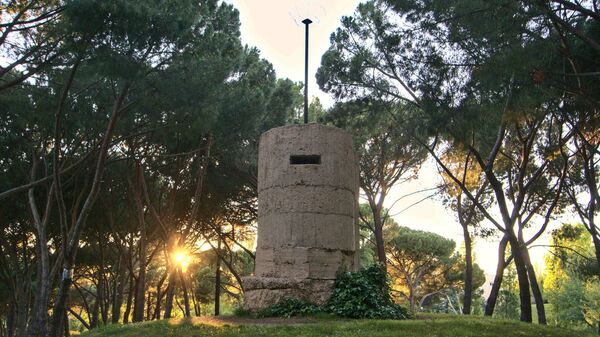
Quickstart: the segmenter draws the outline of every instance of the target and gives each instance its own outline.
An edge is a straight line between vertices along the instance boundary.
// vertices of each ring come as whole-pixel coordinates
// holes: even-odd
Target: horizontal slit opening
[[[304,165],[308,164],[317,165],[321,164],[321,156],[319,155],[291,155],[290,158],[290,164],[295,165]]]

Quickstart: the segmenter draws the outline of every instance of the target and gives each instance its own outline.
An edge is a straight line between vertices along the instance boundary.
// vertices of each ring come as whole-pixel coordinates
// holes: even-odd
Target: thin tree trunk
[[[166,279],[168,274],[166,272],[161,278],[158,283],[157,287],[156,300],[155,309],[151,319],[160,319],[161,306],[162,296],[163,298],[164,294],[162,291],[162,287]]]
[[[519,287],[520,307],[521,311],[520,316],[520,321],[531,323],[532,321],[532,317],[531,296],[529,278],[526,265],[523,256],[518,240],[514,233],[509,233],[509,241],[515,265]]]
[[[536,305],[536,307],[538,318],[538,323],[543,325],[547,324],[543,298],[535,272],[533,265],[532,265],[527,247],[523,247],[522,251],[526,266],[532,291]]]
[[[485,316],[491,316],[493,315],[499,292],[501,287],[505,265],[505,256],[508,239],[506,234],[501,240],[498,246],[498,260],[497,265],[496,272],[490,293],[486,302],[485,311]]]
[[[133,299],[135,289],[134,278],[133,274],[130,274],[129,280],[128,293],[127,299],[126,306],[123,318],[123,323],[125,324],[129,323],[129,321]]]
[[[9,302],[7,315],[6,320],[6,324],[7,336],[10,337],[14,337],[15,327],[15,316],[16,306],[15,302],[14,302],[11,297],[11,301]]]
[[[181,269],[179,269],[179,273],[184,299],[184,307],[185,311],[184,313],[185,317],[191,317],[190,303],[188,291],[184,273]]]
[[[47,334],[48,319],[48,310],[50,287],[50,282],[49,278],[50,268],[47,233],[47,224],[53,198],[54,190],[56,185],[53,182],[47,194],[46,206],[43,216],[41,217],[37,207],[33,188],[29,189],[28,194],[28,202],[35,229],[37,260],[37,277],[38,285],[31,317],[27,329],[27,335],[31,337],[44,336]],[[36,177],[38,155],[34,152],[32,159],[31,180],[34,181]]]
[[[600,239],[597,235],[593,235],[592,237],[595,249],[595,253],[597,261],[599,277],[600,275]],[[592,221],[591,225],[594,226],[594,224]]]
[[[133,322],[140,322],[144,320],[146,283],[146,257],[147,253],[146,230],[146,226],[144,210],[141,193],[141,167],[138,161],[135,163],[136,181],[135,185],[128,176],[128,180],[135,203],[139,229],[140,233],[138,259],[139,270],[137,280],[133,313]]]
[[[220,313],[220,300],[221,280],[221,270],[220,272],[221,264],[221,259],[218,253],[216,256],[215,285],[215,298],[214,315],[219,317]],[[221,241],[220,234],[219,232],[217,249],[220,251],[221,247]]]
[[[65,316],[63,322],[64,327],[63,332],[65,337],[69,337],[70,335],[70,323],[68,317],[68,311],[65,311]]]
[[[18,300],[15,307],[15,331],[14,335],[17,337],[21,337],[26,335],[28,313],[29,311],[30,287],[30,283],[25,280],[21,280],[22,284],[18,286],[18,293],[17,298]]]
[[[146,300],[146,320],[151,320],[151,316],[152,300],[152,292],[150,292]]]
[[[100,286],[99,287],[99,283],[96,288],[96,298],[94,302],[94,304],[90,317],[90,328],[93,329],[97,327],[98,326],[99,308],[100,302],[98,297],[100,296],[98,290]],[[99,274],[99,271],[96,273]]]
[[[199,316],[201,315],[200,310],[198,303],[196,294],[194,290],[193,283],[190,289],[192,301],[192,304],[194,308],[195,316]]]
[[[383,236],[383,221],[381,215],[381,208],[373,202],[372,203],[372,208],[374,227],[374,234],[375,240],[378,259],[379,263],[387,270],[387,260],[385,250],[385,246]]]
[[[174,297],[177,279],[177,275],[176,270],[171,270],[169,277],[169,281],[167,289],[167,293],[165,303],[165,310],[163,318],[167,318],[165,319],[171,318],[172,314]],[[173,266],[170,267],[173,268]]]
[[[472,249],[472,240],[466,224],[462,225],[463,230],[463,234],[465,245],[465,262],[466,266],[465,271],[464,288],[463,307],[462,311],[463,315],[470,315],[471,311],[472,302],[473,280],[473,272]]]
[[[48,332],[48,337],[54,337],[58,336],[61,329],[66,309],[66,301],[72,282],[73,270],[81,233],[87,223],[87,219],[97,198],[101,186],[107,159],[109,144],[119,116],[124,110],[123,104],[128,93],[129,85],[125,85],[114,104],[111,115],[102,142],[98,155],[94,176],[90,190],[73,227],[69,232],[68,241],[63,246],[63,272],[58,291],[52,311],[52,316],[50,320],[50,328]]]
[[[123,302],[124,288],[126,280],[127,272],[127,268],[125,267],[126,261],[126,257],[123,253],[120,257],[119,264],[117,271],[118,274],[115,278],[114,297],[112,305],[111,322],[114,324],[118,323],[120,318]]]

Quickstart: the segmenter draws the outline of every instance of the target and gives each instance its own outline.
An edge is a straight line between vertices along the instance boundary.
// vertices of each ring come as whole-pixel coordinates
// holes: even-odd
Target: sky
[[[309,97],[318,96],[322,104],[327,107],[333,104],[332,98],[318,89],[315,78],[316,72],[320,64],[321,56],[329,46],[329,38],[338,26],[342,15],[351,15],[360,1],[354,0],[225,0],[231,3],[239,10],[240,14],[242,43],[259,48],[262,56],[272,63],[279,77],[304,82],[304,60],[305,26],[301,21],[308,17],[314,22],[309,25],[309,81],[308,85]]]
[[[338,26],[342,15],[352,15],[360,0],[226,0],[240,10],[241,32],[242,43],[259,48],[263,57],[272,63],[279,77],[286,77],[296,81],[304,81],[304,40],[305,28],[301,21],[308,17],[314,22],[309,28],[309,96],[317,96],[325,107],[331,106],[334,101],[329,95],[319,90],[315,79],[315,75],[320,63],[321,56],[329,46],[329,38]],[[431,198],[410,207],[430,194],[422,193],[396,200],[409,193],[434,187],[439,181],[436,165],[429,160],[422,168],[417,179],[396,187],[388,197],[385,207],[392,207],[391,211],[397,223],[409,227],[433,232],[455,240],[458,248],[462,243],[462,231],[452,212],[444,207],[439,198]],[[484,270],[490,279],[494,274],[497,258],[497,243],[499,238],[476,239],[475,251],[476,261]],[[533,265],[540,271],[543,267],[543,258],[547,248],[538,247],[530,250]],[[548,234],[537,240],[538,244],[547,244]]]

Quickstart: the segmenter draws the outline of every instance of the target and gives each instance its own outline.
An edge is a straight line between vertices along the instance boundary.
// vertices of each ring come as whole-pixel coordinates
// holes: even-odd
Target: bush
[[[322,312],[321,308],[315,304],[308,302],[301,301],[296,299],[286,299],[268,308],[258,311],[257,314],[258,317],[285,317],[287,318],[295,316],[303,316],[312,315],[317,313]]]
[[[343,272],[338,274],[332,294],[326,306],[326,312],[344,317],[355,318],[388,319],[405,319],[410,317],[407,309],[393,302],[389,292],[390,291],[387,276],[383,268],[378,265],[373,265],[356,272]]]
[[[238,307],[236,307],[233,312],[233,315],[239,317],[248,317],[252,316],[252,312],[240,306]]]

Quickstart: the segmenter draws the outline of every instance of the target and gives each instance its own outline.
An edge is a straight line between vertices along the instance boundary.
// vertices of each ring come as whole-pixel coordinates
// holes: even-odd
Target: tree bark
[[[128,293],[125,311],[123,317],[123,323],[125,324],[129,323],[130,316],[134,293],[135,293],[135,283],[134,285],[135,280],[133,274],[130,274],[129,280]]]
[[[509,241],[515,265],[519,287],[520,307],[521,311],[520,316],[520,321],[531,323],[532,319],[531,294],[530,289],[529,277],[526,264],[517,238],[514,232],[510,233],[511,229],[509,229]]]
[[[144,212],[144,208],[141,197],[140,164],[136,163],[136,183],[134,187],[131,181],[130,182],[132,192],[135,202],[139,227],[140,229],[139,251],[138,260],[139,270],[137,280],[133,313],[133,322],[141,322],[144,320],[145,304],[146,280],[146,256],[147,252],[146,233],[146,225]]]
[[[383,204],[382,203],[385,197],[386,196],[382,192],[377,203],[374,195],[367,195],[373,218],[373,232],[375,239],[378,261],[383,267],[387,272],[387,259],[385,249],[385,244],[383,236],[383,227],[384,225],[381,213],[383,208]]]
[[[124,288],[126,280],[127,272],[127,268],[125,267],[126,261],[126,257],[123,253],[120,257],[119,264],[117,268],[117,275],[115,278],[115,284],[114,288],[112,308],[111,317],[111,322],[114,324],[118,323],[120,319],[123,302]]]
[[[155,309],[151,319],[160,319],[161,305],[162,299],[164,295],[162,291],[162,287],[166,279],[168,274],[166,272],[161,278],[158,283],[157,285],[156,300]]]
[[[473,280],[473,272],[472,249],[472,240],[466,224],[461,224],[463,229],[463,234],[465,245],[465,273],[464,286],[463,309],[462,311],[463,315],[470,315],[471,311],[472,302]]]
[[[506,248],[508,243],[508,239],[506,234],[501,240],[498,246],[498,260],[497,265],[496,272],[490,293],[486,302],[485,311],[485,316],[491,316],[493,315],[498,296],[502,283],[504,270],[506,266],[505,263],[505,258]]]
[[[28,194],[28,202],[35,230],[37,259],[37,277],[38,285],[31,317],[27,329],[27,335],[31,337],[42,336],[47,335],[48,319],[47,313],[49,301],[50,287],[50,267],[48,247],[47,230],[47,224],[49,215],[51,210],[52,198],[56,186],[53,182],[47,194],[46,206],[42,218],[40,215],[37,207],[33,188],[29,189]],[[32,160],[31,179],[33,182],[36,178],[37,163],[38,161],[37,153],[33,153]]]
[[[221,264],[221,259],[218,253],[216,256],[215,284],[215,298],[214,315],[219,317],[220,313],[220,300],[221,280],[221,270],[220,272]],[[218,243],[217,248],[220,252],[221,246],[221,239],[219,235],[218,239]]]
[[[172,314],[174,298],[175,291],[177,279],[177,275],[176,270],[171,270],[170,273],[169,278],[169,282],[167,288],[167,293],[165,303],[165,311],[163,317],[164,318],[166,319],[171,318]]]
[[[191,317],[191,313],[189,296],[186,282],[184,273],[180,268],[179,270],[179,274],[183,293],[184,301],[184,307],[185,311],[184,313],[185,317]]]
[[[102,140],[102,144],[98,156],[92,185],[75,223],[69,233],[68,241],[62,246],[63,254],[63,271],[61,280],[59,283],[59,289],[54,304],[50,321],[50,328],[48,331],[48,337],[54,337],[58,336],[61,329],[66,309],[68,292],[72,283],[73,270],[81,233],[87,222],[88,217],[97,198],[101,186],[108,155],[109,144],[119,116],[125,109],[123,105],[129,89],[128,83],[123,88],[114,104],[108,124]]]
[[[542,293],[538,283],[534,268],[531,262],[529,253],[526,247],[523,245],[522,251],[523,257],[526,265],[530,283],[536,306],[537,313],[538,317],[538,323],[543,325],[547,325],[545,310]]]

